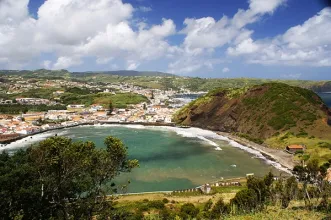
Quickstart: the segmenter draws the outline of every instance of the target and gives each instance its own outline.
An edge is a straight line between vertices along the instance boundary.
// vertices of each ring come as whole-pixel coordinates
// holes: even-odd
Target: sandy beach
[[[274,149],[266,147],[262,145],[257,144],[246,139],[233,135],[229,133],[221,132],[215,132],[218,134],[222,136],[224,136],[228,138],[245,146],[249,147],[258,151],[280,164],[288,169],[292,170],[295,165],[296,165],[293,159],[293,155],[292,155],[281,150]]]

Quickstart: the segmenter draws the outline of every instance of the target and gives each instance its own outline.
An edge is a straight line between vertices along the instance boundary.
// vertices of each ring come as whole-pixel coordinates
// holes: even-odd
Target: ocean
[[[134,169],[131,173],[123,174],[114,181],[120,186],[130,183],[124,192],[134,193],[139,192],[169,191],[192,188],[223,178],[244,177],[248,173],[253,173],[258,176],[262,176],[268,173],[270,170],[277,174],[281,172],[274,167],[279,167],[279,164],[269,161],[256,151],[229,140],[210,131],[194,128],[154,127],[147,127],[135,125],[130,126],[108,125],[101,125],[99,126],[84,126],[55,131],[39,135],[10,144],[5,148],[15,150],[19,147],[29,146],[32,142],[37,142],[55,134],[69,137],[76,141],[85,141],[89,140],[94,142],[98,148],[104,148],[103,142],[104,138],[110,135],[120,138],[128,148],[129,157],[133,159],[138,159],[141,167]]]
[[[318,94],[330,109],[331,107],[331,92],[329,93],[318,93]]]

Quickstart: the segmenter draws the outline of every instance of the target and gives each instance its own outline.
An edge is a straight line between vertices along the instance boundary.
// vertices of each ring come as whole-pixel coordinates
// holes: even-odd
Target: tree
[[[192,203],[186,203],[183,205],[182,206],[180,210],[180,217],[182,217],[184,219],[189,219],[194,218],[198,215],[199,211],[199,209],[195,207]]]
[[[264,205],[267,199],[268,194],[269,196],[267,185],[266,187],[265,180],[269,185],[268,180],[269,177],[265,178],[267,179],[262,179],[252,176],[254,177],[248,177],[247,182],[247,188],[250,189],[254,190],[257,196],[258,200],[258,207],[261,209],[265,208],[264,207]]]
[[[37,146],[30,148],[26,151],[16,153],[12,158],[5,155],[1,156],[1,163],[5,164],[4,169],[1,165],[0,174],[6,173],[5,178],[0,178],[1,188],[1,194],[7,196],[9,202],[1,203],[1,210],[9,210],[5,216],[15,216],[19,213],[28,220],[32,212],[41,219],[46,219],[51,216],[55,218],[64,219],[90,219],[95,214],[111,208],[111,204],[107,199],[107,193],[117,192],[114,184],[110,184],[112,180],[122,172],[130,172],[131,169],[138,166],[137,160],[127,160],[127,149],[119,139],[112,137],[105,138],[105,149],[97,149],[93,142],[74,142],[70,139],[63,137],[53,137],[40,142]],[[11,201],[15,201],[15,207]],[[21,174],[17,176],[17,171]]]
[[[109,113],[112,113],[114,109],[114,107],[112,101],[110,100],[108,108],[109,108]]]
[[[225,204],[223,200],[223,198],[220,198],[216,203],[212,209],[210,215],[211,219],[218,219],[223,215],[229,214],[231,210],[230,209],[229,205]]]
[[[249,213],[253,211],[255,211],[258,206],[259,200],[258,201],[258,196],[254,190],[250,189],[245,189],[240,191],[239,191],[233,199],[231,199],[230,203],[231,205],[236,207],[237,212],[234,213]]]

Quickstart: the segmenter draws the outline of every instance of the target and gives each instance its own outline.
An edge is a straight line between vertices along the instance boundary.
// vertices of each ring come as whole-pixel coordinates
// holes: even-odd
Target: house
[[[206,184],[202,186],[201,189],[203,193],[208,194],[211,192],[211,188],[210,184]]]
[[[67,108],[78,109],[86,107],[84,106],[86,105],[81,105],[71,104],[73,105],[68,105]]]
[[[306,145],[289,145],[286,147],[286,151],[289,153],[293,154],[299,151],[304,151],[306,147],[304,146]]]

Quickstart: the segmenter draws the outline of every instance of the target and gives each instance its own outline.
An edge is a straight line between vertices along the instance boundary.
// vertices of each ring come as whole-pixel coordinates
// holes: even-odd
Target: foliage
[[[237,136],[244,138],[255,143],[259,144],[263,144],[264,141],[263,140],[259,138],[255,138],[247,134],[240,133],[236,133]]]
[[[17,152],[13,156],[3,153],[0,158],[0,192],[2,200],[0,204],[3,217],[8,218],[13,218],[17,216],[21,216],[25,219],[47,219],[51,217],[61,219],[78,218],[90,218],[95,214],[111,208],[111,203],[107,201],[106,193],[111,192],[116,192],[116,188],[114,184],[109,184],[113,178],[123,172],[128,172],[138,165],[137,160],[127,160],[127,149],[119,139],[111,137],[105,138],[105,143],[106,149],[97,149],[92,142],[72,142],[70,139],[62,137],[53,137],[41,142],[37,145],[26,150]]]
[[[234,213],[247,213],[252,212],[256,210],[258,205],[258,197],[254,190],[250,189],[246,189],[239,191],[233,199],[231,199],[231,205],[235,206],[236,208],[236,212]]]
[[[70,93],[62,95],[61,97],[61,101],[66,104],[83,104],[87,106],[94,104],[99,104],[104,106],[105,107],[109,107],[109,103],[112,102],[113,107],[120,108],[125,108],[130,104],[138,104],[144,102],[148,102],[148,99],[144,96],[132,93],[119,93],[114,95],[109,93],[102,93],[83,95],[79,95]]]
[[[231,211],[231,209],[229,205],[224,203],[223,198],[220,198],[215,204],[212,209],[210,213],[210,218],[214,219],[218,219],[222,216],[224,215],[228,215]]]
[[[51,110],[66,110],[66,106],[60,105],[46,106],[48,105],[24,105],[16,104],[12,104],[10,105],[0,105],[0,113],[3,114],[16,114],[25,113],[29,111],[32,112],[39,112]]]
[[[199,209],[195,207],[192,203],[185,203],[185,204],[181,206],[180,213],[180,215],[179,216],[184,219],[188,219],[193,218],[197,216],[199,212]]]

